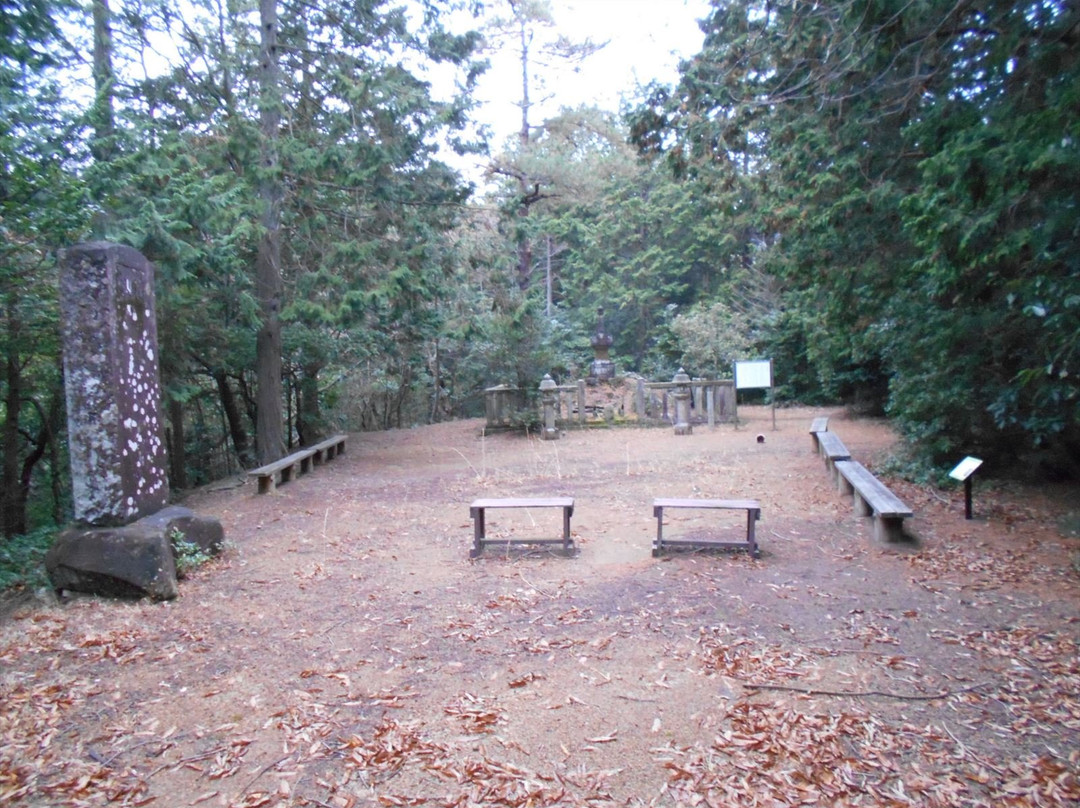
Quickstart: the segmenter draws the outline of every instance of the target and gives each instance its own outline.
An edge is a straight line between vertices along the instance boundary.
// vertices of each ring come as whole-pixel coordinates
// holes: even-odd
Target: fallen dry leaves
[[[593,558],[551,561],[545,556],[465,561],[472,527],[446,499],[468,502],[473,482],[439,478],[426,488],[397,462],[410,435],[400,434],[379,451],[352,452],[344,462],[371,462],[372,474],[325,472],[311,496],[317,507],[292,507],[306,489],[297,482],[273,499],[240,496],[227,504],[262,526],[233,575],[187,582],[184,598],[172,606],[83,602],[20,611],[0,625],[0,804],[15,806],[211,806],[215,808],[532,807],[555,806],[690,808],[694,806],[1070,806],[1080,803],[1080,647],[1069,607],[1077,589],[1034,528],[1046,520],[1040,510],[993,504],[992,517],[1006,523],[1009,542],[964,524],[910,554],[887,556],[869,547],[833,488],[759,464],[742,477],[742,461],[693,460],[658,455],[631,477],[625,435],[616,448],[617,492],[606,477],[580,509],[581,547],[609,551],[635,541],[633,519],[662,477],[725,475],[716,491],[765,488],[764,560],[700,555],[654,562],[646,549],[655,527],[643,510],[641,557],[609,564]],[[569,438],[558,446],[566,480],[572,473]],[[930,501],[917,508],[916,524],[935,526]],[[1042,588],[1053,589],[1052,611],[1041,608]],[[502,491],[508,478],[491,474],[491,491]],[[418,442],[425,463],[436,449]],[[807,454],[802,423],[797,448]]]

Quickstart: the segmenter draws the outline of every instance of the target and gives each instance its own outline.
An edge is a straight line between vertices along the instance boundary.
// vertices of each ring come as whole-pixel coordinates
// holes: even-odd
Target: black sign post
[[[983,461],[978,458],[967,456],[948,474],[952,478],[964,482],[965,490],[965,518],[970,521],[973,517],[972,492],[972,473],[982,465]]]

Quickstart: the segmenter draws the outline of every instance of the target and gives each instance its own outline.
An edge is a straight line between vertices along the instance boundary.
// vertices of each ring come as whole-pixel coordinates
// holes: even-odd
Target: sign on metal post
[[[981,459],[970,456],[963,459],[948,475],[952,478],[964,482],[965,488],[965,518],[969,520],[973,518],[972,495],[972,474],[984,463]]]
[[[736,391],[740,389],[770,389],[770,399],[772,399],[771,392],[773,386],[772,365],[772,359],[754,360],[736,361],[734,371]],[[772,424],[774,431],[776,428],[775,413],[775,400],[772,400]]]
[[[735,383],[736,389],[771,389],[773,385],[772,376],[772,362],[770,358],[765,360],[741,361],[735,361]]]

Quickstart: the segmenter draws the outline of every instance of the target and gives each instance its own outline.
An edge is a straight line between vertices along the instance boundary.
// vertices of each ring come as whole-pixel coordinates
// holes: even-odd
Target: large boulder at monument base
[[[217,556],[223,548],[224,530],[219,520],[201,515],[181,506],[168,506],[129,525],[116,527],[74,527],[60,534],[46,557],[46,568],[54,589],[118,597],[149,597],[160,600],[176,598],[178,594],[176,557],[179,541],[190,543],[207,556]]]
[[[179,595],[173,549],[168,535],[158,527],[137,523],[119,527],[72,528],[60,533],[46,557],[46,568],[54,589],[59,592],[65,590],[117,597],[149,597],[160,600],[172,599]]]

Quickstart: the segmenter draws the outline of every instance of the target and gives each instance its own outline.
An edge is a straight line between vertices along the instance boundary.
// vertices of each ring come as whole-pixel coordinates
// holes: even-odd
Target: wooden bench
[[[574,508],[574,499],[570,497],[550,497],[546,498],[507,498],[501,499],[485,498],[474,500],[470,507],[470,515],[474,522],[474,546],[470,553],[471,559],[480,556],[487,545],[561,544],[564,552],[569,556],[574,550],[574,545],[570,535],[570,521]],[[507,539],[487,540],[485,514],[488,509],[530,509],[532,508],[561,508],[563,513],[561,538],[547,538]]]
[[[652,553],[654,557],[659,556],[666,547],[692,547],[702,549],[747,549],[754,558],[760,556],[755,536],[755,522],[760,519],[761,509],[759,502],[755,500],[726,500],[659,498],[654,500],[653,507],[654,515],[657,519],[657,533]],[[665,509],[714,509],[747,510],[747,537],[745,542],[721,541],[709,539],[663,539],[663,516]]]
[[[815,418],[812,422],[809,432],[811,437],[813,449],[817,452],[820,452],[819,437],[819,433],[827,432],[829,418],[826,416]]]
[[[851,454],[837,434],[830,432],[817,433],[820,454],[825,460],[830,476],[836,478],[835,464],[839,461],[850,460]]]
[[[314,450],[312,457],[315,466],[320,465],[325,461],[332,460],[338,455],[343,454],[345,450],[346,435],[338,435],[322,441],[310,448]]]
[[[280,459],[248,472],[248,476],[257,478],[257,493],[263,494],[274,490],[277,484],[283,484],[302,474],[309,473],[313,465],[320,465],[326,460],[332,459],[345,451],[346,435],[337,435],[312,446],[306,447]]]
[[[875,523],[875,539],[884,543],[903,540],[903,519],[913,515],[912,510],[905,504],[859,462],[851,460],[841,460],[836,462],[840,492],[853,495],[855,513],[860,516],[873,516]]]

